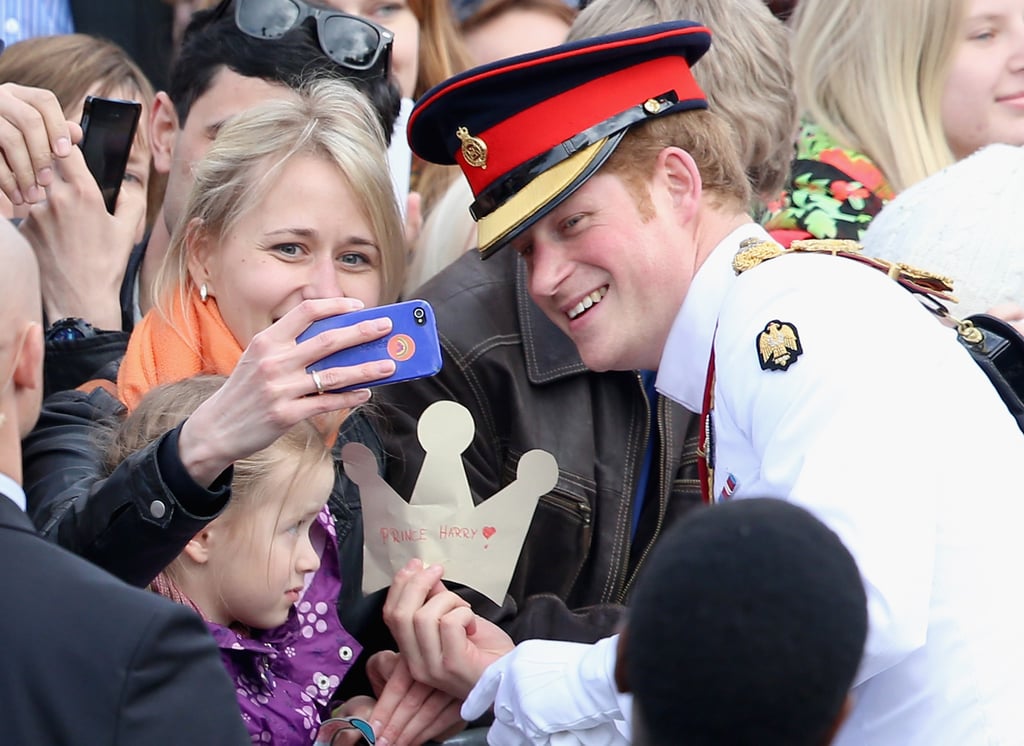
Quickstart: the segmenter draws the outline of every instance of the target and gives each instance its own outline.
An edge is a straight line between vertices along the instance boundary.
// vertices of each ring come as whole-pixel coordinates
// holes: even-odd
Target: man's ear
[[[41,323],[33,321],[26,325],[20,342],[15,365],[12,375],[12,381],[18,409],[18,424],[20,437],[25,437],[35,425],[40,413],[43,395],[43,365],[45,348]]]
[[[617,645],[616,656],[614,671],[614,679],[618,690],[623,694],[632,692],[628,679],[627,668],[628,644],[628,635],[629,627],[627,622],[619,631],[619,637]]]
[[[157,93],[149,118],[149,130],[154,168],[158,173],[166,174],[170,171],[174,146],[180,126],[177,113],[172,102],[167,94],[162,91]]]
[[[657,158],[655,170],[655,180],[662,186],[675,214],[679,215],[684,221],[689,222],[697,212],[702,194],[702,181],[698,167],[690,153],[680,148],[672,146],[663,149]]]
[[[44,346],[42,328],[41,324],[37,322],[29,322],[26,326],[17,355],[17,361],[13,374],[13,380],[16,386],[27,389],[42,388],[42,375],[44,352]]]

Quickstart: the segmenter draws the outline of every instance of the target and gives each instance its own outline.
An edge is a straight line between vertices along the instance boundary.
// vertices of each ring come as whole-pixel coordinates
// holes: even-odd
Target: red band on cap
[[[696,82],[685,59],[676,55],[670,55],[634,65],[591,81],[522,111],[482,133],[469,133],[483,140],[487,149],[486,168],[469,165],[461,152],[456,152],[455,159],[465,174],[475,195],[516,167],[533,158],[548,151],[577,134],[633,106],[673,90],[681,101],[706,98]]]

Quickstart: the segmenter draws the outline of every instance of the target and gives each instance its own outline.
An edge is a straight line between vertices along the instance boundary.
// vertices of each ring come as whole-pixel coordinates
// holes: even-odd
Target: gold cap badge
[[[763,331],[757,337],[756,344],[758,349],[760,366],[764,370],[778,370],[785,371],[803,352],[796,328],[791,324],[777,320],[773,320],[767,324]]]
[[[467,127],[459,127],[455,133],[461,142],[461,152],[464,159],[469,165],[486,170],[488,149],[486,144],[482,139],[470,135]]]

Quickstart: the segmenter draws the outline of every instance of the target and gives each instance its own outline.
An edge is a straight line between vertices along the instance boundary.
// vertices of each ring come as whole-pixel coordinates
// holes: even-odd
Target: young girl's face
[[[392,47],[392,77],[404,98],[412,98],[417,80],[419,59],[419,39],[420,25],[407,0],[324,0],[322,4],[350,14],[366,18],[393,32],[395,36]]]
[[[1024,144],[1024,0],[966,0],[966,16],[942,99],[942,120],[946,138],[955,157],[961,159],[979,148],[992,143]]]
[[[237,622],[254,629],[271,629],[284,623],[292,606],[298,599],[305,584],[306,574],[317,570],[321,561],[310,540],[310,530],[330,494],[335,479],[332,463],[323,462],[296,475],[294,460],[276,464],[258,489],[260,494],[248,497],[247,504],[229,517],[230,524],[210,542],[207,577],[218,586],[215,593],[209,593],[201,610],[213,621],[226,626]]]

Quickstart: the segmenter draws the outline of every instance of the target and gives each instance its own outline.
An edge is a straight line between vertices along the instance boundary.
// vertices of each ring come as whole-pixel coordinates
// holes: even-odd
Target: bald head
[[[8,220],[0,220],[0,377],[0,405],[8,423],[16,421],[19,438],[27,434],[37,419],[41,402],[43,349],[41,316],[42,308],[38,266],[34,253],[26,240]]]
[[[0,311],[5,327],[9,327],[9,321],[15,318],[21,318],[41,322],[41,302],[38,265],[33,252],[27,241],[9,221],[1,220],[0,226]],[[7,332],[11,330],[4,328],[0,332]]]

